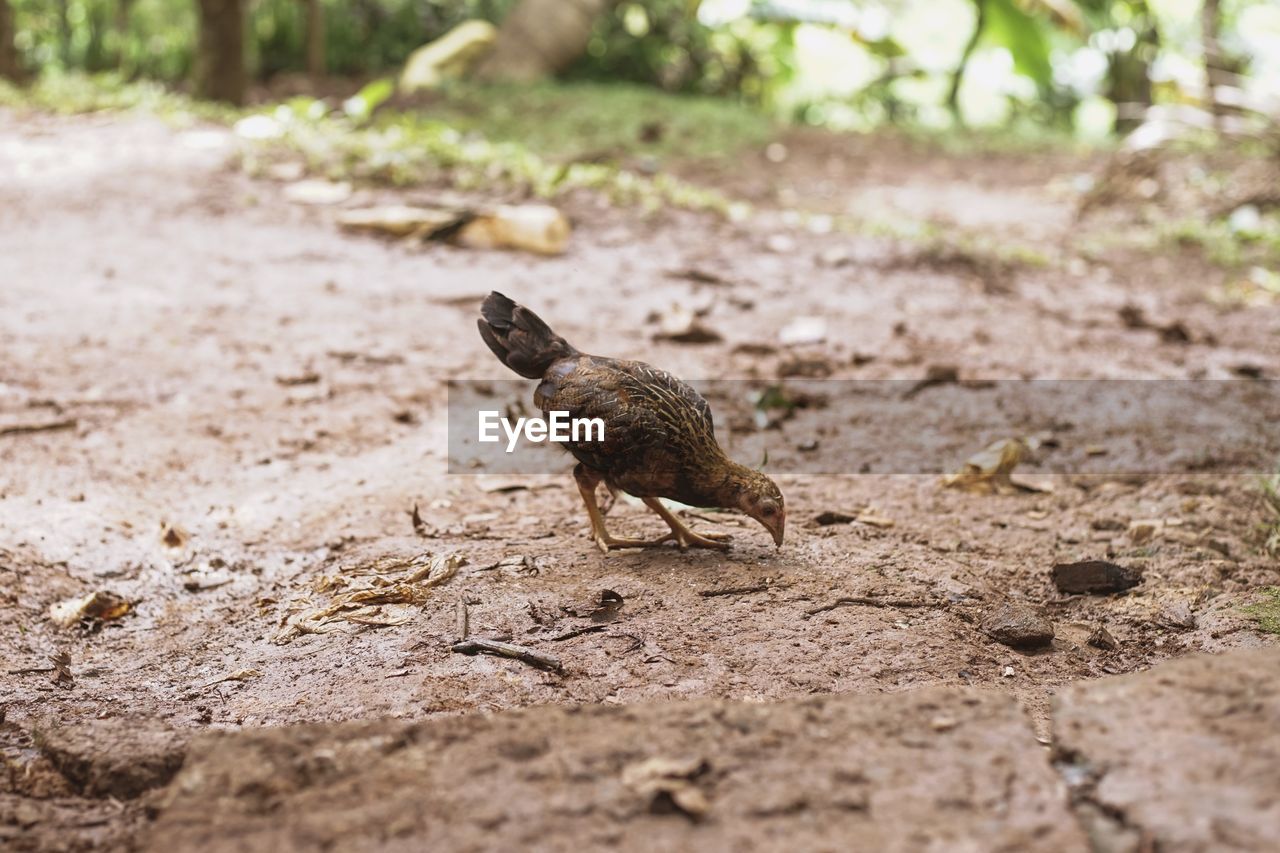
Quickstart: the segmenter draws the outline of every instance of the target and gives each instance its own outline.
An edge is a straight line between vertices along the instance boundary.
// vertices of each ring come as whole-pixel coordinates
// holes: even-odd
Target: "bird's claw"
[[[730,546],[729,542],[731,535],[723,533],[700,533],[686,529],[679,531],[674,531],[666,536],[662,541],[674,539],[681,550],[685,550],[690,547],[720,550],[728,550]]]
[[[668,542],[675,541],[679,550],[685,550],[690,547],[720,550],[728,550],[730,535],[721,533],[698,533],[688,530],[678,532],[674,531],[654,540],[618,539],[608,535],[594,536],[594,541],[603,554],[607,554],[614,550],[647,548],[660,546]]]
[[[647,548],[657,546],[668,540],[670,536],[655,540],[644,540],[618,539],[607,535],[594,537],[594,541],[602,553],[606,554],[614,550]]]

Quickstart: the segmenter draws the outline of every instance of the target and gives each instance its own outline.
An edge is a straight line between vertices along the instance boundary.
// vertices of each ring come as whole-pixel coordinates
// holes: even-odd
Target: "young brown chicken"
[[[761,523],[781,547],[785,526],[784,496],[768,476],[730,460],[715,440],[711,407],[694,389],[668,373],[641,362],[611,359],[581,353],[549,328],[535,313],[494,291],[483,301],[478,328],[485,342],[503,363],[525,378],[540,379],[533,402],[543,413],[568,412],[571,418],[600,418],[605,424],[603,441],[562,443],[579,462],[573,471],[589,515],[594,539],[601,550],[647,547],[674,540],[679,547],[728,548],[727,535],[692,532],[657,499],[666,498],[693,506],[738,509]],[[669,525],[671,533],[653,541],[618,539],[608,534],[594,492],[602,480],[612,489],[637,496]]]

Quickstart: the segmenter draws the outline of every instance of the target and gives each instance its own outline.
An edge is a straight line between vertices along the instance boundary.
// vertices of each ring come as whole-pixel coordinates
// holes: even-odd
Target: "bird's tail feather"
[[[541,378],[552,363],[559,359],[577,354],[577,350],[555,332],[537,315],[495,290],[483,301],[478,326],[481,336],[492,351],[506,366],[526,378]]]

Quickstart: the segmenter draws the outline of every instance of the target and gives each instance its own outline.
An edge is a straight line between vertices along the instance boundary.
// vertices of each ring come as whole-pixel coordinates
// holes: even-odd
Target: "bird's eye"
[[[767,505],[762,509],[762,514],[766,516],[771,516],[775,515],[777,511],[775,507],[771,505]]]

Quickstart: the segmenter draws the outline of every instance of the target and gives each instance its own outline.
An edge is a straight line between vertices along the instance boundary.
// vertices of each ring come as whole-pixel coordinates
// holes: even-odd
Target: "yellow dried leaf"
[[[61,627],[69,627],[84,619],[96,619],[102,621],[119,619],[131,611],[131,603],[122,597],[110,592],[96,591],[82,597],[65,600],[50,606],[49,619]]]

